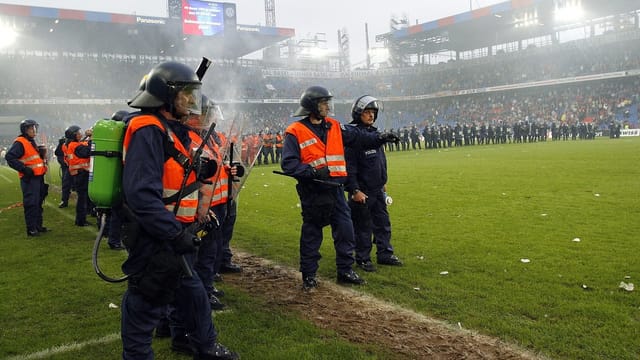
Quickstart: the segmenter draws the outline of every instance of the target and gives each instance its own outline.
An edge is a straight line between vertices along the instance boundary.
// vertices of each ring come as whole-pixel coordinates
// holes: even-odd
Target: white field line
[[[52,209],[62,216],[67,218],[71,220],[71,221],[75,221],[75,211],[72,212],[66,211],[63,209],[58,208],[58,204],[56,204],[52,201],[46,200],[44,205]],[[93,234],[97,234],[97,227],[95,226],[85,226],[87,227],[82,227],[84,231],[87,231]],[[88,216],[87,222],[88,221],[90,221],[91,217]],[[46,222],[47,217],[45,215],[45,224]]]
[[[19,355],[5,359],[7,360],[22,360],[41,359],[53,356],[55,355],[67,353],[80,350],[88,346],[111,343],[120,340],[120,333],[113,333],[97,339],[93,339],[79,343],[76,342],[57,346],[37,352],[24,355]]]
[[[12,183],[13,181],[9,178],[2,174],[0,174],[0,177],[6,181],[8,183]]]

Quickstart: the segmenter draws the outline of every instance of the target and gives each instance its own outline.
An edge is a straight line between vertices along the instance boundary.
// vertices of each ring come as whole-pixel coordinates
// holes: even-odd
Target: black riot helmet
[[[381,101],[376,98],[369,95],[364,95],[355,100],[352,106],[351,113],[352,119],[351,124],[356,124],[361,122],[360,118],[362,114],[365,110],[370,109],[374,110],[374,123],[377,118],[379,112],[383,111],[383,105]]]
[[[180,91],[190,91],[193,96],[193,102],[189,107],[189,112],[195,114],[200,114],[200,108],[201,97],[200,93],[201,83],[194,70],[184,64],[177,62],[170,61],[158,64],[144,77],[141,83],[137,94],[128,103],[129,106],[142,109],[147,108],[158,108],[164,106],[169,111],[174,113],[176,96]]]
[[[26,120],[22,120],[20,124],[20,131],[22,135],[27,135],[26,133],[28,128],[34,125],[37,131],[39,125],[35,120],[29,119],[24,119]]]
[[[129,115],[129,112],[125,110],[120,110],[115,112],[114,112],[111,117],[111,120],[119,121],[123,121],[125,118],[125,117]]]
[[[69,140],[76,140],[76,133],[80,131],[81,129],[79,126],[75,125],[70,125],[65,131],[65,138]]]
[[[297,110],[292,116],[306,116],[312,114],[317,117],[321,117],[318,110],[318,105],[320,101],[325,100],[330,100],[333,96],[326,88],[319,86],[311,86],[304,91],[300,98],[300,106]]]

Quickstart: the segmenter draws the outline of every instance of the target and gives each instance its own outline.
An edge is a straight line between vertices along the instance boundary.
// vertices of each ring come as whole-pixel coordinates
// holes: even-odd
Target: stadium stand
[[[265,129],[281,130],[291,121],[301,90],[312,84],[319,83],[331,90],[335,97],[335,117],[347,122],[350,102],[361,93],[372,92],[385,101],[385,109],[377,122],[382,128],[392,129],[448,126],[453,128],[458,124],[494,125],[507,123],[512,129],[520,123],[545,123],[550,130],[553,125],[587,123],[606,133],[612,123],[637,129],[640,80],[640,31],[637,4],[630,13],[627,8],[613,6],[609,11],[617,11],[636,22],[626,26],[611,26],[601,34],[574,41],[531,44],[517,51],[498,51],[494,54],[434,64],[417,63],[379,69],[338,72],[293,69],[256,60],[217,58],[205,81],[205,92],[222,104],[226,115],[244,119],[251,124],[245,131],[255,133]],[[85,21],[75,23],[60,36],[22,44],[12,49],[0,49],[0,67],[4,81],[0,85],[0,117],[26,115],[41,120],[41,131],[55,138],[69,124],[76,123],[83,127],[91,126],[96,120],[122,108],[143,75],[157,62],[175,58],[196,67],[200,60],[198,51],[187,51],[192,57],[178,57],[157,50],[162,42],[177,40],[164,35],[150,35],[148,46],[136,52],[129,28],[118,26],[108,28]],[[79,30],[96,34],[109,42],[118,41],[118,48],[102,51],[94,44],[76,40]],[[35,33],[42,21],[32,17],[3,16]],[[284,38],[264,40],[256,46],[266,47]],[[0,141],[5,142],[16,134],[3,134]],[[533,6],[543,6],[549,1],[536,1]]]

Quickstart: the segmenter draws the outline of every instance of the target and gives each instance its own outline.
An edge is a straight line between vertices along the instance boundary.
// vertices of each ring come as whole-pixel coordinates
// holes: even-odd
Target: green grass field
[[[396,254],[406,263],[402,268],[383,268],[375,273],[363,275],[369,283],[359,290],[420,313],[490,335],[555,359],[640,359],[640,267],[638,226],[640,222],[640,138],[579,141],[497,145],[388,153],[389,175],[388,193],[395,198],[390,210]],[[111,285],[97,278],[91,266],[91,250],[95,234],[91,229],[73,227],[73,208],[57,209],[58,192],[51,193],[45,212],[45,225],[55,230],[39,238],[26,238],[22,210],[11,206],[22,200],[15,171],[3,166],[0,170],[0,233],[0,358],[27,355],[44,350],[42,358],[69,359],[112,359],[120,357],[119,309],[110,309],[109,303],[119,305],[125,284]],[[265,306],[265,299],[244,289],[223,286],[228,295],[224,298],[232,310],[215,315],[221,342],[239,352],[246,359],[377,359],[393,357],[385,349],[352,345],[330,331],[319,329],[289,313],[280,313]],[[239,216],[232,245],[242,250],[297,269],[298,262],[298,239],[301,220],[293,179],[273,174],[274,165],[254,168],[239,198]],[[319,273],[325,279],[335,278],[334,251],[327,227]],[[115,273],[126,254],[102,251],[104,269]],[[155,340],[154,347],[158,359],[185,358],[171,353],[168,340]],[[619,289],[620,281],[636,283],[636,290],[630,292]]]

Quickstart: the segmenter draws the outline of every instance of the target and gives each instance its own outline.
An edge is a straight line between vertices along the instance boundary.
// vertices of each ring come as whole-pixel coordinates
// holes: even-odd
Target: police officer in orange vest
[[[226,306],[218,299],[225,294],[222,290],[217,289],[214,284],[214,276],[219,270],[223,252],[223,236],[222,231],[223,225],[227,218],[226,214],[230,182],[230,176],[240,176],[244,175],[244,168],[240,165],[236,163],[219,167],[216,173],[208,180],[211,184],[204,184],[200,189],[199,201],[198,220],[202,227],[207,228],[207,233],[202,239],[202,244],[198,251],[198,257],[195,268],[202,280],[209,297],[212,310],[222,310]],[[215,128],[216,124],[223,120],[222,112],[217,104],[203,95],[202,100],[202,114],[191,116],[187,123],[191,127],[204,138],[211,125]],[[213,131],[207,142],[207,148],[211,151],[208,155],[215,159],[218,163],[222,164],[224,155],[222,149],[227,146],[226,137]]]
[[[35,140],[39,124],[35,120],[29,119],[25,119],[20,124],[20,134],[16,139],[5,155],[5,159],[8,165],[19,173],[21,189],[23,194],[23,204],[27,236],[37,236],[48,231],[43,225],[43,211],[42,204],[47,194],[48,185],[44,181],[44,176],[47,170],[44,154],[40,152]]]
[[[88,141],[84,140],[80,127],[76,125],[71,125],[65,131],[65,136],[67,139],[66,148],[64,148],[65,158],[77,196],[75,223],[76,226],[86,226],[90,225],[86,219],[90,207],[92,207],[88,195],[89,170],[90,162],[90,154],[91,146]],[[84,134],[89,138],[91,134],[90,129]]]
[[[322,242],[323,227],[331,224],[336,254],[337,283],[361,285],[366,282],[353,270],[355,243],[350,211],[345,198],[342,186],[347,178],[346,162],[344,155],[344,146],[379,146],[385,143],[398,141],[397,137],[391,133],[362,132],[356,127],[342,125],[336,120],[330,117],[332,95],[326,88],[319,86],[311,86],[304,91],[300,99],[300,106],[293,116],[304,116],[304,118],[291,124],[286,130],[281,167],[285,173],[298,179],[296,187],[301,202],[303,223],[301,228],[300,245],[300,269],[302,276],[304,291],[318,287],[316,275],[321,254],[319,250]]]
[[[189,229],[196,219],[199,179],[210,178],[217,169],[216,161],[204,161],[194,156],[191,131],[184,123],[190,114],[198,114],[201,110],[200,81],[194,71],[184,64],[176,62],[164,62],[156,66],[145,76],[143,85],[128,105],[142,110],[138,113],[131,114],[123,143],[124,161],[122,182],[126,230],[123,239],[130,253],[122,268],[124,273],[129,275],[128,289],[123,296],[121,330],[123,345],[123,359],[153,359],[152,335],[160,319],[166,315],[169,303],[175,307],[175,321],[183,326],[186,334],[172,334],[173,340],[177,340],[179,336],[193,352],[194,359],[237,359],[238,355],[217,342],[217,333],[212,321],[209,298],[201,280],[193,269],[198,239]],[[194,162],[200,171],[190,171]]]
[[[275,138],[275,161],[276,163],[280,163],[282,156],[283,147],[284,143],[284,138],[281,131],[278,131]]]

